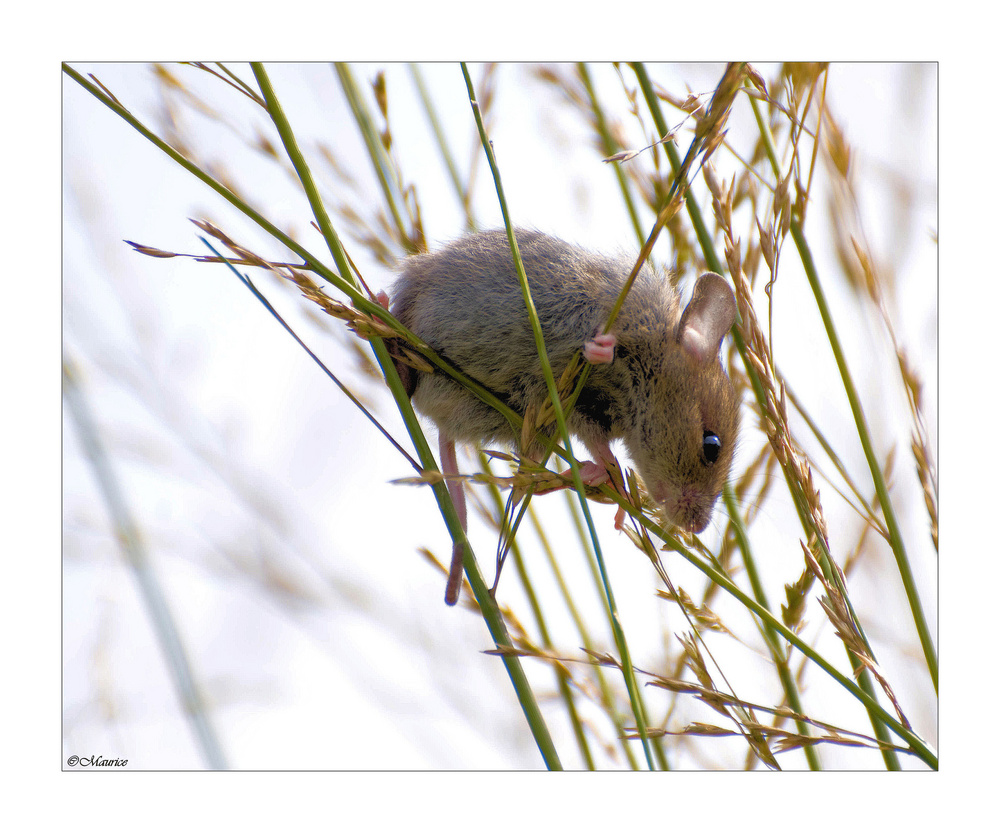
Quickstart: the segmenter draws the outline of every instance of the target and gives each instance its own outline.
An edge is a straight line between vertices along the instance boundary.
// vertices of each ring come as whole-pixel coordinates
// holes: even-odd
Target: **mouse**
[[[600,254],[536,230],[514,229],[517,243],[556,380],[579,350],[593,367],[567,422],[569,432],[583,442],[594,459],[582,465],[581,474],[590,486],[607,481],[617,465],[609,443],[620,439],[651,496],[674,526],[692,533],[702,532],[710,523],[713,507],[729,476],[740,423],[740,400],[720,360],[721,342],[736,320],[737,308],[732,289],[723,277],[709,271],[699,277],[685,307],[668,278],[644,263],[608,334],[603,330],[636,259]],[[377,298],[397,319],[447,361],[487,388],[519,414],[548,400],[548,392],[505,229],[466,234],[435,252],[406,257],[389,295],[381,291]],[[455,443],[519,445],[507,419],[441,371],[422,372],[401,361],[390,343],[390,353],[415,409],[437,425],[443,473],[457,474]],[[445,601],[457,603],[463,574],[463,546],[454,545]],[[464,488],[460,479],[447,480],[463,529],[467,528]],[[620,529],[623,509],[615,522]]]

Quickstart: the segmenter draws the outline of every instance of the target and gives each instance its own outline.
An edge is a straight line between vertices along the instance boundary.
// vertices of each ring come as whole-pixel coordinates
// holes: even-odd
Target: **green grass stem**
[[[269,112],[312,205],[314,213],[334,258],[342,272],[349,269],[347,257],[329,220],[304,158],[298,149],[294,134],[282,110],[262,64],[253,64],[253,70],[268,105]],[[479,570],[472,548],[462,527],[446,484],[439,480],[432,487],[453,540],[463,545],[465,571],[491,634],[498,648],[513,647],[499,610]],[[502,658],[533,736],[547,766],[551,769],[561,769],[558,756],[540,709],[517,657],[506,653]],[[439,471],[383,340],[373,337],[371,344],[401,413],[425,470],[430,472]]]
[[[654,768],[644,715],[626,641],[605,567],[597,533],[590,513],[580,472],[572,451],[571,442],[553,372],[549,362],[541,326],[520,255],[496,160],[482,118],[472,81],[464,62],[462,68],[473,111],[494,180],[515,266],[532,329],[542,370],[553,406],[560,436],[568,454],[574,484],[601,570],[604,589],[611,612],[611,621],[616,643],[620,653],[623,673],[649,768]]]

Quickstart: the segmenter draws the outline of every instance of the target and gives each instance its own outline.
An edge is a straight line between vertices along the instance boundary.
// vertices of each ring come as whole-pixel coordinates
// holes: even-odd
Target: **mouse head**
[[[644,382],[645,401],[638,410],[634,433],[624,439],[650,494],[675,525],[692,532],[702,532],[708,525],[714,504],[729,475],[739,428],[739,399],[719,360],[720,343],[736,319],[736,305],[732,290],[723,278],[711,272],[699,277],[692,298],[673,333],[666,334],[660,349],[651,358]]]

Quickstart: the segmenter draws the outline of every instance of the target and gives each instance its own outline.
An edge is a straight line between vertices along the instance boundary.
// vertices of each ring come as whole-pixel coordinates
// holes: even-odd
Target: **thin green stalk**
[[[608,621],[612,621],[613,613],[604,592],[604,579],[600,563],[588,537],[584,519],[580,516],[578,504],[566,493],[566,506],[571,514],[581,549],[585,554],[593,583],[602,606],[605,617]],[[654,735],[650,741],[659,766],[664,770],[670,769],[664,746],[664,736]],[[624,733],[625,729],[622,723],[622,716],[617,709],[609,713],[617,728]],[[594,651],[595,647],[592,640],[586,635],[586,631],[580,630],[586,651]],[[638,695],[645,715],[646,712],[644,690],[641,686]],[[627,505],[617,492],[613,492],[614,496]],[[603,666],[598,664],[595,668],[600,675]],[[634,507],[630,507],[634,512]]]
[[[689,190],[685,195],[685,206],[709,268],[719,274],[723,274],[723,265],[715,252],[713,240],[694,196]],[[637,63],[631,65],[636,76],[657,130],[662,135],[667,135],[668,128],[650,79],[643,64]],[[695,138],[682,161],[674,141],[664,143],[666,154],[677,179],[689,169],[700,150],[703,137],[699,134]],[[759,402],[764,402],[764,389],[755,369],[746,358],[746,346],[738,329],[734,327],[731,332],[735,345],[743,358],[751,383]],[[785,675],[782,680],[790,700],[798,701],[794,679],[789,675]],[[741,550],[749,573],[757,574],[751,548],[747,546]],[[731,520],[739,531],[743,527],[738,511],[730,511]],[[810,765],[818,764],[812,747],[807,747]],[[671,195],[681,183],[676,179],[671,189]]]
[[[723,264],[714,251],[713,238],[703,218],[697,203],[689,192],[685,198],[685,206],[709,269],[719,274],[724,274]],[[659,101],[644,65],[640,63],[629,64],[635,74],[659,135],[667,135],[669,129],[660,109]],[[674,172],[679,172],[684,166],[673,141],[664,143],[664,148]],[[700,145],[696,136],[685,158],[690,159],[692,154]]]
[[[882,707],[872,689],[864,686],[864,680],[860,678],[856,682],[840,672],[797,634],[774,616],[771,611],[746,594],[726,575],[688,550],[681,542],[649,518],[644,515],[636,518],[647,530],[667,543],[669,547],[762,620],[841,685],[867,709],[873,720],[873,725],[883,732],[887,726],[907,743],[914,754],[933,768],[937,769],[937,756],[921,738]]]
[[[578,633],[584,650],[591,653],[596,653],[596,646],[587,624],[561,571],[552,546],[535,510],[531,508],[529,514],[564,603]],[[626,738],[626,727],[602,665],[595,663],[590,665],[596,677],[601,702],[617,731],[617,739],[631,769],[638,770],[639,764],[631,745]],[[566,503],[588,564],[591,568],[594,583],[608,620],[610,616],[605,596],[602,591],[598,568],[579,511],[578,504],[566,493]]]
[[[822,553],[820,561],[828,578],[836,583],[840,583],[838,571],[832,568],[833,559],[821,530],[815,529],[810,513],[804,509],[804,499],[789,472],[783,467],[785,478],[807,534],[813,536]],[[714,250],[714,245],[697,203],[692,194],[686,196],[686,208],[701,245],[708,267],[721,274],[722,264]],[[666,131],[667,127],[656,96],[644,67],[640,64],[632,65],[658,130]],[[741,355],[751,385],[762,411],[767,411],[763,387],[753,363],[748,360],[746,346],[737,327],[731,332],[735,344]],[[857,658],[848,649],[847,656],[858,679],[858,684],[869,699],[875,700],[874,687],[870,675]],[[885,727],[880,725],[873,712],[869,709],[875,733],[880,740],[887,740]],[[882,756],[889,768],[898,768],[898,760],[891,749],[885,749]],[[750,101],[765,137],[769,140],[769,131],[760,116],[755,100],[751,96]],[[674,148],[668,142],[666,150],[675,169],[681,163]],[[855,627],[861,639],[869,645],[859,621],[854,617]],[[777,165],[772,142],[769,146],[772,166]],[[851,603],[844,587],[840,589],[848,607]]]
[[[255,222],[269,234],[301,257],[306,265],[347,295],[360,310],[377,315],[392,326],[434,364],[461,382],[471,391],[507,417],[514,425],[519,426],[521,418],[479,385],[439,358],[383,308],[366,297],[348,280],[333,272],[304,248],[254,210],[235,194],[182,155],[147,128],[116,100],[64,63],[63,71],[153,144]],[[525,676],[516,657],[504,657],[504,661],[525,715],[546,764],[551,768],[559,768],[557,754]],[[389,355],[380,340],[374,340],[372,345],[420,458],[421,466],[433,473],[437,468]],[[481,608],[491,634],[499,646],[510,645],[499,611],[490,602],[488,589],[471,554],[471,549],[467,549],[466,572],[477,598],[481,600]],[[432,487],[452,536],[463,534],[445,485],[437,482]]]
[[[533,302],[511,222],[499,172],[489,139],[487,135],[471,78],[464,62],[462,69],[476,122],[493,176],[514,262],[532,329],[543,373],[553,406],[559,431],[568,454],[573,480],[595,549],[602,574],[605,592],[612,612],[611,621],[623,668],[623,673],[649,768],[654,768],[645,720],[626,640],[620,622],[601,552],[598,537],[589,510],[582,480],[572,450],[563,410],[546,349],[539,319]]]
[[[601,140],[605,157],[611,157],[620,150],[614,140],[595,92],[587,65],[582,62],[577,65],[579,74],[589,99],[594,119],[594,126]],[[622,196],[638,241],[641,246],[645,239],[643,228],[639,216],[638,211],[622,166],[615,163],[612,168],[616,176]]]
[[[175,162],[200,180],[260,226],[264,231],[301,257],[306,264],[350,297],[353,302],[366,311],[377,311],[376,305],[368,299],[350,282],[325,267],[303,247],[279,229],[230,190],[193,163],[151,131],[117,101],[107,95],[96,85],[88,81],[71,67],[64,63],[63,71],[104,104],[155,146],[164,152]]]
[[[877,525],[877,533],[888,536],[888,532],[883,525],[878,522],[875,509],[862,493],[837,453],[816,422],[805,408],[798,396],[791,389],[787,389],[786,393],[790,402],[808,427],[830,461],[861,507],[859,514],[867,513],[869,521]]]
[[[346,254],[332,225],[324,203],[289,123],[278,100],[262,63],[254,62],[251,67],[266,103],[268,112],[279,134],[286,152],[299,178],[323,238],[327,243],[341,276],[360,291]]]
[[[348,65],[344,63],[335,63],[334,68],[357,124],[360,129],[382,191],[385,203],[388,208],[400,236],[400,240],[409,241],[411,236],[403,220],[402,195],[399,190],[397,180],[392,174],[393,167],[379,138],[378,132],[374,126],[372,118]]]
[[[663,206],[659,211],[653,228],[643,244],[635,265],[626,280],[605,324],[604,332],[609,333],[639,272],[641,266],[651,255],[655,241],[668,219],[671,200],[679,190],[686,190],[687,173],[700,152],[704,142],[704,135],[697,133],[682,162],[672,141],[664,143],[675,175]],[[705,251],[706,262],[713,271],[722,274],[722,265],[714,251],[712,240],[695,201],[690,194],[686,194],[685,201],[692,224]],[[641,63],[633,66],[661,136],[667,134],[667,128],[647,73]],[[733,339],[747,366],[747,373],[759,401],[764,402],[763,387],[752,364],[746,360],[746,348],[738,329],[731,330]],[[589,376],[591,365],[584,363],[578,377],[572,393],[567,400],[566,409],[573,408]],[[621,504],[631,515],[635,513],[634,508],[626,504]],[[578,354],[574,361],[583,361]],[[605,493],[610,493],[610,489],[604,488]]]
[[[682,162],[673,142],[665,142],[667,155],[676,176],[665,202],[669,202],[671,195],[684,184],[680,179],[692,163],[701,147],[701,136],[696,136]],[[699,238],[704,243],[710,242],[711,238],[695,201],[688,193],[688,211]],[[644,66],[636,63],[633,67],[652,110],[655,103],[651,82]],[[603,122],[600,109],[597,105],[586,71],[581,65],[581,74],[595,113],[599,133]],[[786,663],[782,680],[791,702],[798,703],[798,694],[794,680],[788,672]],[[666,135],[667,127],[657,107],[653,113],[660,135]],[[747,545],[743,550],[749,572],[756,574],[756,566],[752,562],[752,552]],[[806,753],[812,768],[820,768],[815,749],[807,746]],[[710,264],[715,271],[720,272],[723,265],[716,259],[712,262],[710,257]],[[743,529],[737,512],[730,512],[738,529]],[[604,136],[605,146],[609,154],[614,152],[609,142],[609,137]],[[772,651],[775,661],[781,669],[779,652]],[[628,210],[633,213],[631,201],[626,199]],[[714,257],[714,248],[710,248],[710,253]],[[651,248],[651,241],[645,244]],[[640,231],[640,243],[643,238]]]
[[[520,433],[522,418],[481,385],[441,358],[386,310],[359,291],[354,283],[331,270],[300,244],[271,223],[238,196],[185,157],[151,131],[117,101],[109,96],[98,86],[86,80],[72,68],[64,64],[63,71],[175,162],[200,180],[253,221],[269,235],[302,258],[305,268],[310,269],[346,295],[359,310],[379,317],[439,369],[452,377],[464,387],[508,419],[516,436]]]
[[[310,252],[267,220],[238,196],[170,146],[138,120],[134,115],[97,85],[86,80],[72,68],[64,64],[63,71],[179,165],[191,173],[256,223],[267,233],[303,259],[304,264],[349,297],[353,304],[362,311],[376,315],[391,326],[419,352],[441,370],[451,376],[471,392],[500,413],[510,422],[515,433],[519,434],[522,418],[482,386],[442,359],[386,310],[359,291],[354,282],[332,271]],[[341,262],[346,265],[346,258],[341,257]],[[352,275],[349,268],[344,274]]]
[[[842,584],[839,571],[832,568],[833,560],[822,530],[815,528],[809,520],[810,513],[800,506],[800,515],[806,522],[808,531],[811,527],[824,556],[821,561],[825,577],[837,584],[848,606],[857,631],[870,654],[875,656],[863,627],[855,613],[847,589]],[[776,151],[769,126],[763,121],[762,115],[755,99],[749,98],[750,104],[756,118],[764,143],[773,174],[778,181],[782,179]],[[852,655],[851,659],[856,671],[861,667]],[[786,478],[790,487],[797,492],[791,478]],[[797,502],[804,503],[804,496],[796,495]]]
[[[252,67],[268,106],[268,110],[303,185],[321,230],[340,269],[350,274],[346,254],[329,220],[304,158],[298,149],[296,141],[262,64],[254,63]],[[500,613],[480,572],[474,555],[451,499],[450,493],[444,481],[436,481],[432,487],[453,540],[463,545],[465,570],[492,637],[498,647],[513,647]],[[562,768],[540,709],[516,656],[505,653],[502,658],[534,738],[546,764],[551,769]],[[373,337],[370,342],[406,424],[425,470],[435,472],[438,468],[383,340]]]
[[[143,598],[185,717],[189,720],[198,744],[209,768],[223,771],[228,767],[205,703],[198,686],[172,611],[146,550],[138,527],[129,509],[110,461],[103,446],[84,393],[69,359],[64,359],[62,369],[63,397],[106,504],[117,542]]]
[[[468,231],[473,231],[478,227],[472,212],[471,201],[471,195],[463,183],[458,171],[457,165],[442,126],[418,65],[411,62],[408,66],[436,141],[456,194],[466,218],[466,227]]]
[[[672,142],[665,143],[675,174],[663,208],[659,212],[651,232],[645,240],[631,272],[626,279],[604,325],[604,332],[609,334],[643,263],[651,257],[653,247],[669,216],[670,202],[676,192],[686,187],[686,173],[699,154],[705,138],[699,133],[694,139],[683,161],[679,159]],[[578,353],[573,360],[572,372],[577,374],[573,391],[567,398],[565,407],[567,412],[571,411],[582,392],[592,368],[590,364],[582,361],[582,354]],[[658,126],[666,135],[666,129],[647,75],[642,65],[635,65],[637,74],[644,78],[649,95],[654,96],[650,106],[654,111]],[[697,207],[689,195],[689,212],[692,216],[692,222],[700,231],[698,237],[710,245],[711,241]],[[617,502],[628,513],[635,516],[637,510],[614,490],[604,484],[602,491]],[[763,387],[753,366],[747,361],[747,371],[759,401],[764,399]],[[722,267],[711,248],[706,256],[714,271],[721,272]],[[733,328],[732,335],[735,343],[745,359],[745,346],[738,330]],[[552,437],[549,447],[556,441]]]
[[[810,251],[801,226],[801,217],[792,209],[789,228],[811,287],[827,333],[850,404],[861,443],[868,462],[890,534],[890,541],[905,588],[933,684],[937,691],[937,659],[915,587],[902,539],[881,470],[875,457],[866,420],[841,348]],[[776,151],[770,129],[763,117],[756,99],[748,97],[775,177],[780,181],[781,175]],[[859,685],[874,695],[874,687],[867,669],[863,669],[859,662],[849,651],[848,655],[857,676]],[[846,588],[840,587],[844,598],[849,607],[859,635],[874,658],[874,653],[851,604]],[[892,749],[883,749],[883,756],[889,769],[898,769],[898,760]],[[840,585],[839,572],[824,564],[824,572]],[[816,535],[825,556],[832,564],[832,557],[829,553],[822,535]],[[873,727],[879,740],[887,740],[884,728],[874,723]]]
[[[737,545],[743,555],[743,560],[755,599],[763,608],[771,609],[755,559],[752,555],[752,550],[747,532],[741,518],[732,487],[727,483],[723,495],[735,533]],[[767,645],[790,707],[797,714],[804,714],[797,685],[788,663],[787,656],[781,648],[778,635],[767,621],[762,621],[762,627]],[[803,751],[811,770],[820,770],[822,767],[815,747],[805,744]],[[800,734],[807,736],[811,734],[809,727],[804,721],[796,719],[796,725]]]
[[[358,409],[410,464],[419,473],[423,473],[420,464],[400,445],[362,402],[322,361],[301,339],[248,277],[237,270],[233,263],[208,242],[205,238],[201,237],[202,242],[228,267],[284,329],[352,403]]]
[[[824,324],[850,405],[859,437],[870,471],[889,534],[889,540],[909,604],[930,676],[936,692],[938,688],[938,663],[932,635],[925,616],[900,529],[886,483],[874,449],[868,424],[841,345],[815,266],[810,249],[800,226],[793,217],[790,231],[797,248]]]
[[[578,713],[567,673],[561,664],[555,663],[553,667],[561,699],[565,705],[577,744],[587,769],[593,770],[595,765],[585,728]],[[535,590],[520,548],[516,540],[512,540],[510,549],[514,559],[514,565],[524,591],[538,631],[542,646],[547,650],[555,648],[550,636],[546,616]],[[489,483],[487,489],[497,516],[503,521],[505,514],[505,502],[500,490],[495,483]],[[489,472],[487,456],[480,450],[479,461],[482,470]]]

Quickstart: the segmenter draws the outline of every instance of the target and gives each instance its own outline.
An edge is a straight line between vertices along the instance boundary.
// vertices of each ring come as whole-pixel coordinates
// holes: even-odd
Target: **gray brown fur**
[[[651,493],[678,525],[700,532],[708,522],[712,507],[728,476],[739,426],[739,401],[718,359],[719,342],[734,321],[736,308],[731,289],[719,275],[702,276],[695,294],[709,299],[684,311],[670,283],[643,266],[611,330],[618,339],[613,362],[595,365],[567,426],[595,455],[612,439],[622,439]],[[442,356],[522,413],[529,404],[540,405],[548,396],[505,231],[499,230],[465,236],[436,253],[407,258],[392,294],[392,314]],[[602,329],[635,260],[599,255],[535,231],[517,230],[516,237],[556,379],[576,352]],[[414,407],[434,421],[445,437],[475,443],[517,443],[507,420],[441,372],[413,374],[411,382]],[[703,357],[684,346],[682,312],[689,319],[708,319],[711,342]],[[707,431],[722,441],[718,459],[708,463],[703,445]]]

